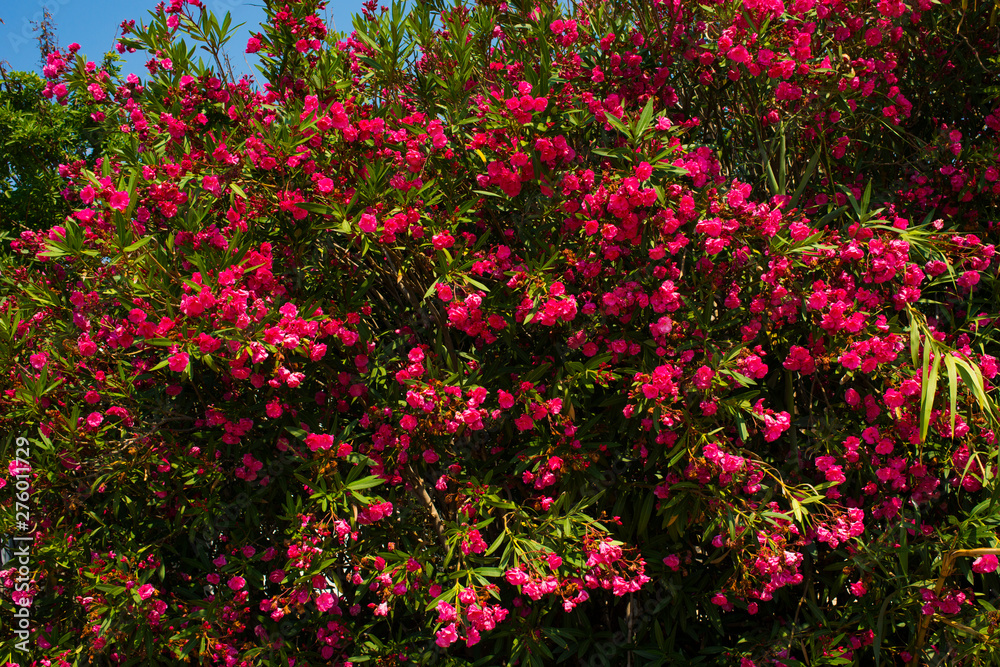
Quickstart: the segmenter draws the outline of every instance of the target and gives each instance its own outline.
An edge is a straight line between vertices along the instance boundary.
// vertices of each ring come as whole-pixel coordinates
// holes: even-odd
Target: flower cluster
[[[618,3],[416,3],[408,11],[367,1],[349,36],[329,32],[319,0],[265,3],[266,20],[245,46],[260,64],[261,81],[221,71],[224,26],[197,0],[174,0],[124,28],[119,51],[146,50],[148,77],[121,76],[65,50],[48,53],[43,71],[51,104],[82,108],[102,128],[103,150],[54,168],[68,214],[12,239],[0,299],[0,355],[9,362],[1,393],[6,419],[30,431],[32,470],[7,468],[0,489],[31,475],[39,569],[25,586],[16,570],[0,571],[0,595],[38,609],[37,664],[57,663],[74,650],[110,664],[191,660],[224,665],[379,662],[540,664],[631,652],[629,658],[744,665],[833,664],[882,656],[917,664],[933,645],[972,658],[991,649],[997,626],[984,599],[996,584],[997,410],[997,201],[1000,196],[1000,110],[994,94],[999,40],[987,6],[823,0]],[[218,71],[190,62],[186,44],[197,41],[215,57]]]

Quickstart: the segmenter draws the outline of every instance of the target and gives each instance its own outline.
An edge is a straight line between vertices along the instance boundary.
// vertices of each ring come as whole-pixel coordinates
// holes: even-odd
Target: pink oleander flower
[[[109,206],[113,209],[122,212],[128,207],[130,200],[128,192],[116,191],[109,197]]]
[[[706,390],[710,388],[714,375],[714,371],[707,366],[702,365],[696,372],[694,378],[694,385],[700,390]]]
[[[975,573],[990,573],[995,572],[1000,564],[996,555],[990,554],[985,554],[975,559],[972,568]]]
[[[184,352],[179,352],[170,357],[168,364],[171,371],[178,372],[183,372],[188,367],[189,359],[189,355]]]
[[[459,639],[456,629],[456,625],[452,623],[447,626],[439,630],[436,634],[436,643],[439,647],[446,648]]]
[[[335,438],[329,434],[321,434],[313,433],[306,436],[305,442],[310,451],[327,450],[331,448]]]
[[[438,622],[443,623],[450,623],[456,620],[457,616],[455,608],[451,605],[444,601],[439,601],[436,608],[438,613]]]
[[[512,585],[516,585],[518,586],[526,584],[530,579],[528,575],[521,569],[510,569],[505,574],[506,581]]]
[[[325,592],[316,597],[316,603],[317,609],[321,612],[325,612],[332,608],[336,601],[333,595],[329,592]]]

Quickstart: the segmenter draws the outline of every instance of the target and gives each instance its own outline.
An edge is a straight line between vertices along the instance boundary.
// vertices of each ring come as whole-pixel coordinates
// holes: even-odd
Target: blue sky
[[[5,22],[0,27],[0,61],[6,61],[11,69],[40,71],[40,58],[31,23],[41,21],[43,5],[48,7],[54,21],[59,45],[63,48],[74,42],[81,44],[81,53],[98,62],[105,52],[113,49],[121,22],[128,19],[144,22],[148,20],[148,11],[155,7],[157,0],[4,0],[0,5],[0,18]],[[259,30],[259,23],[264,19],[263,0],[203,0],[208,8],[221,18],[228,10],[232,15],[234,24],[245,23],[226,47],[236,73],[256,73],[244,52],[250,32]],[[362,0],[333,0],[327,5],[328,25],[335,25],[338,30],[351,32],[352,14],[360,13]],[[147,56],[137,53],[127,59],[122,70],[144,76]]]

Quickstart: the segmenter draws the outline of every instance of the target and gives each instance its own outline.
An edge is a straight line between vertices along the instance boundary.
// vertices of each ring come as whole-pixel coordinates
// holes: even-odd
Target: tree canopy
[[[998,543],[997,268],[1000,5],[934,2],[811,0],[472,2],[367,3],[349,35],[329,32],[320,1],[266,2],[266,20],[244,48],[259,59],[259,77],[234,79],[224,57],[232,23],[193,0],[173,0],[127,28],[118,50],[146,51],[148,76],[123,75],[68,48],[48,53],[43,78],[9,73],[0,98],[2,229],[17,231],[0,268],[0,351],[6,472],[0,479],[3,528],[15,557],[0,568],[0,607],[15,623],[0,656],[18,664],[203,664],[690,665],[991,664],[998,659]]]

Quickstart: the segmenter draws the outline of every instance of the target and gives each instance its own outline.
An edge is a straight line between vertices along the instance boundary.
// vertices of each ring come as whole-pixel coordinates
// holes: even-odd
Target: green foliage
[[[231,79],[223,49],[234,26],[195,3],[164,5],[124,37],[123,47],[147,50],[150,75],[140,82],[55,51],[48,83],[25,76],[7,91],[17,168],[47,181],[8,180],[12,197],[40,192],[34,227],[10,244],[20,257],[2,266],[0,420],[30,441],[36,537],[30,596],[46,642],[36,656],[79,664],[519,664],[835,665],[948,660],[973,666],[1000,656],[995,604],[998,504],[995,322],[1000,321],[996,242],[1000,113],[990,91],[998,45],[986,8],[843,3],[527,2],[367,6],[350,36],[328,34],[317,2],[267,3],[264,23],[247,48],[260,54],[261,83]],[[960,95],[960,84],[939,76],[942,49],[969,86],[969,98],[919,101],[917,94]],[[15,532],[16,507],[3,495],[1,531]],[[17,594],[2,590],[0,609],[13,614]]]
[[[81,160],[91,164],[103,154],[104,126],[90,117],[92,110],[88,105],[77,102],[62,106],[42,96],[46,81],[32,72],[4,72],[0,84],[0,232],[9,240],[25,229],[35,230],[50,225],[70,212],[71,207],[60,194],[65,182],[59,173],[59,166]]]

